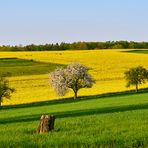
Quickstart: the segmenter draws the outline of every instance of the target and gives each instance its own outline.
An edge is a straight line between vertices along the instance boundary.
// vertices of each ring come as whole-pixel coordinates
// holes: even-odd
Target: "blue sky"
[[[40,44],[60,42],[88,41],[98,41],[121,40],[148,41],[148,0],[0,0],[0,45],[32,44]]]

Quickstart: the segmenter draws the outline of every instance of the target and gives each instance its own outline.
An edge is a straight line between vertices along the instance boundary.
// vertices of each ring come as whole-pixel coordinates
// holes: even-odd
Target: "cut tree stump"
[[[42,115],[40,119],[40,121],[37,131],[37,133],[48,133],[48,132],[53,130],[54,128],[55,116],[53,115]]]

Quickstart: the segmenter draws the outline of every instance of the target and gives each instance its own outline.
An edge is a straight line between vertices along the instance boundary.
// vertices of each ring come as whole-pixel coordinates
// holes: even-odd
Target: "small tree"
[[[1,107],[1,102],[2,104],[4,98],[10,99],[10,95],[13,91],[14,93],[14,88],[9,87],[9,81],[5,79],[7,78],[3,77],[0,77],[0,105]]]
[[[136,67],[132,68],[125,72],[125,78],[127,81],[127,85],[125,86],[130,87],[131,85],[135,85],[136,89],[136,93],[138,90],[138,85],[141,84],[145,83],[148,78],[148,71],[144,68],[141,66]]]
[[[54,72],[50,73],[50,82],[51,84],[54,88],[57,93],[57,94],[62,96],[66,94],[68,90],[68,89],[72,89],[74,93],[74,99],[78,98],[77,97],[77,94],[79,90],[79,89],[84,88],[91,88],[93,84],[94,83],[95,83],[94,79],[88,74],[88,68],[80,64],[76,63],[75,64],[71,64],[69,65],[65,68],[57,68]]]

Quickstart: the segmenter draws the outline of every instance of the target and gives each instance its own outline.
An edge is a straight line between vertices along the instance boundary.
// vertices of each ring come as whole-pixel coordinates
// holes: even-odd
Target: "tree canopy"
[[[90,74],[88,74],[88,67],[87,69],[84,65],[77,63],[76,63],[68,65],[66,68],[57,68],[54,72],[50,73],[50,82],[51,84],[54,88],[57,93],[57,94],[62,96],[66,94],[68,90],[68,89],[72,89],[74,93],[74,99],[77,98],[77,93],[79,89],[84,88],[88,88],[92,87],[93,83],[95,83],[94,79],[92,78]]]
[[[141,66],[139,66],[137,67],[131,68],[127,71],[125,73],[125,78],[127,81],[127,87],[131,87],[129,86],[134,85],[136,87],[136,91],[138,91],[138,85],[141,84],[145,83],[148,78],[148,70]]]
[[[9,82],[10,81],[6,80],[6,78],[1,76],[0,79],[0,105],[1,107],[1,102],[2,104],[4,98],[10,99],[11,96],[10,95],[13,91],[14,93],[14,88],[12,88],[9,86]]]

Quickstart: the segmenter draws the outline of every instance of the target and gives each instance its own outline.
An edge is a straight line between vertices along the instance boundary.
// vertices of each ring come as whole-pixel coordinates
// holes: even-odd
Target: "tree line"
[[[102,49],[148,49],[148,42],[143,42],[125,41],[108,41],[104,42],[82,42],[64,43],[65,42],[53,44],[37,45],[33,44],[24,46],[20,45],[14,46],[7,45],[9,46],[2,45],[4,46],[0,46],[0,51],[48,51],[65,50],[85,50]]]

